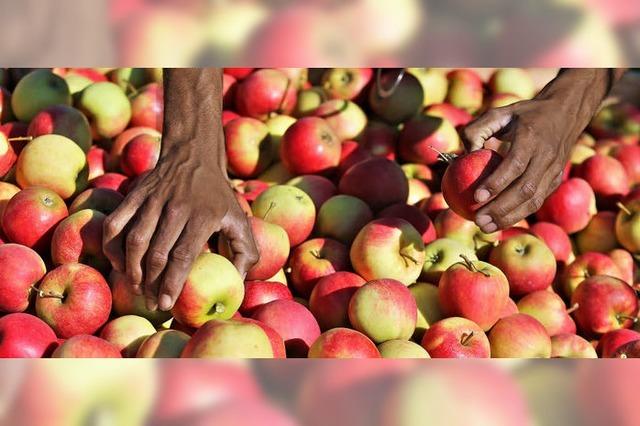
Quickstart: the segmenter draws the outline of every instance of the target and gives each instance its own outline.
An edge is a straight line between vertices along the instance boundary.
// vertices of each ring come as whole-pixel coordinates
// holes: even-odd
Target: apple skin
[[[265,120],[271,113],[290,114],[295,106],[296,100],[296,89],[294,85],[290,83],[289,79],[286,74],[281,71],[273,69],[262,69],[252,73],[238,83],[235,98],[237,111],[240,115],[255,118],[261,120]]]
[[[592,188],[595,194],[598,206],[605,208],[611,208],[618,201],[628,193],[630,188],[630,182],[624,167],[619,161],[612,157],[600,154],[596,154],[586,160],[574,169],[574,175],[585,180]]]
[[[287,185],[276,185],[269,188],[259,195],[251,205],[254,216],[280,226],[286,231],[289,238],[290,245],[294,247],[306,240],[313,229],[316,216],[316,211],[312,199],[303,191],[295,187]]]
[[[101,188],[110,189],[118,192],[124,195],[127,193],[131,180],[126,176],[122,174],[118,173],[106,173],[93,179],[89,183],[89,187],[94,188]]]
[[[338,99],[353,100],[359,97],[372,78],[373,72],[372,68],[331,68],[323,72],[321,79],[321,86],[329,98],[334,99]]]
[[[447,75],[449,86],[446,101],[457,107],[461,108],[472,114],[476,112],[482,107],[483,99],[483,83],[479,75],[472,70],[468,69],[459,69],[450,71]]]
[[[229,172],[235,176],[245,179],[254,178],[264,171],[273,161],[273,155],[272,144],[267,125],[256,119],[248,117],[241,117],[231,121],[224,126],[225,141],[228,164],[227,165]]]
[[[424,348],[416,343],[411,341],[395,339],[397,340],[389,340],[378,345],[378,349],[382,358],[389,359],[426,359],[431,358]]]
[[[92,127],[92,134],[94,139],[107,139],[115,137],[124,131],[127,127],[130,121],[132,113],[130,101],[120,87],[110,82],[98,82],[89,86],[80,92],[77,104],[80,109],[87,117]]]
[[[468,124],[473,118],[473,116],[465,110],[457,107],[449,103],[441,103],[428,106],[422,113],[432,116],[441,117],[449,121],[457,129]]]
[[[366,225],[357,235],[350,249],[350,256],[352,265],[355,271],[366,280],[389,278],[397,280],[406,285],[414,283],[420,275],[425,261],[424,244],[420,235],[409,223],[402,219],[394,218],[381,218],[373,221]]]
[[[106,324],[102,329],[100,333],[100,337],[117,347],[123,357],[131,358],[136,356],[139,348],[145,339],[156,332],[155,327],[145,318],[138,316],[128,315],[116,318]]]
[[[193,335],[185,347],[181,355],[182,358],[273,358],[273,352],[271,344],[267,335],[259,325],[245,321],[213,319],[203,324]]]
[[[364,146],[356,141],[347,140],[342,142],[341,149],[341,158],[338,167],[338,175],[341,176],[352,166],[373,156]]]
[[[616,218],[615,228],[615,232],[618,242],[626,249],[633,254],[640,254],[640,199],[636,199],[628,202],[623,206],[624,208],[619,211]]]
[[[610,331],[602,335],[598,341],[596,351],[601,358],[614,358],[619,348],[627,343],[640,340],[640,333],[636,331],[627,329],[619,329]]]
[[[449,209],[449,207],[441,192],[436,192],[438,193],[433,193],[430,197],[422,201],[418,206],[420,210],[427,214],[432,221],[443,211]]]
[[[397,141],[399,134],[398,129],[383,122],[371,120],[368,123],[358,140],[362,147],[372,155],[374,156],[386,158],[390,160],[394,160],[396,156]]]
[[[637,272],[637,268],[633,256],[629,252],[623,249],[614,249],[609,252],[608,255],[611,258],[618,268],[620,272],[620,278],[628,284],[633,285],[635,280],[635,276]]]
[[[293,250],[289,259],[290,275],[290,282],[296,293],[305,298],[309,297],[318,280],[323,277],[339,271],[343,271],[349,269],[349,251],[347,246],[338,241],[327,238],[315,238],[302,243]]]
[[[517,313],[500,319],[489,333],[489,339],[491,346],[491,356],[494,358],[550,358],[551,354],[551,340],[544,327],[539,321],[529,315],[521,313]]]
[[[337,99],[333,99],[324,102],[317,107],[313,112],[313,116],[320,117],[324,119],[334,132],[338,140],[342,141],[356,139],[363,131],[367,122],[367,117],[361,108],[355,103],[348,100]]]
[[[258,179],[270,185],[279,185],[284,184],[288,181],[296,177],[288,171],[285,167],[281,161],[277,161],[270,166],[267,170],[258,176]]]
[[[580,253],[593,252],[601,252],[605,253],[619,247],[615,234],[616,213],[611,211],[600,211],[591,220],[586,228],[576,234],[576,245]]]
[[[397,339],[409,340],[415,331],[417,319],[417,304],[411,293],[404,284],[393,279],[380,279],[368,282],[356,290],[349,303],[348,311],[349,319],[354,328],[363,333],[377,344],[388,340]]]
[[[0,123],[5,123],[10,121],[14,119],[13,113],[11,109],[11,94],[4,86],[1,80],[0,82]]]
[[[524,99],[531,99],[535,94],[535,86],[533,80],[526,70],[519,68],[500,68],[492,73],[491,77],[489,78],[488,85],[491,91],[498,94],[512,94]]]
[[[224,69],[224,73],[229,75],[232,76],[238,80],[242,80],[248,76],[253,72],[255,68],[241,67],[227,67],[225,68]]]
[[[131,117],[130,126],[141,126],[153,128],[160,132],[162,132],[164,103],[163,96],[163,89],[161,85],[157,83],[151,83],[139,89],[131,100]]]
[[[452,124],[444,118],[427,115],[421,115],[405,123],[399,138],[399,153],[401,158],[408,162],[432,165],[439,161],[439,152],[444,153],[452,153],[460,150],[461,146],[460,139],[457,132]]]
[[[613,358],[640,358],[640,340],[634,340],[623,345],[618,348],[614,354]]]
[[[602,275],[595,275],[586,279],[576,288],[571,297],[571,305],[578,305],[577,309],[573,312],[573,316],[579,329],[583,332],[593,335],[603,334],[613,330],[632,327],[633,321],[625,317],[635,317],[638,312],[638,301],[634,290],[620,279],[614,277]]]
[[[82,210],[89,209],[101,212],[106,215],[111,214],[121,204],[125,197],[120,193],[114,190],[105,188],[89,188],[84,191],[75,197],[69,208],[69,213],[72,214]]]
[[[335,195],[327,200],[320,208],[317,215],[316,228],[318,235],[331,238],[348,245],[352,242],[360,230],[373,219],[373,214],[369,206],[363,201],[358,198],[347,195]]]
[[[557,262],[564,263],[566,264],[572,260],[574,256],[571,241],[565,231],[558,225],[548,222],[538,222],[530,226],[530,232],[544,242],[553,254]]]
[[[244,316],[251,316],[256,309],[261,306],[272,301],[281,299],[294,300],[291,292],[287,286],[279,282],[263,281],[245,281],[245,295],[241,305],[238,311]]]
[[[197,257],[187,278],[182,291],[171,311],[175,319],[181,323],[190,327],[200,327],[209,320],[216,319],[226,320],[232,317],[241,305],[244,294],[244,284],[241,276],[231,262],[221,255],[204,252]]]
[[[29,307],[31,287],[35,285],[43,278],[46,273],[46,265],[37,253],[30,248],[17,244],[2,244],[0,247],[0,312],[10,313],[19,312],[23,312]]]
[[[553,282],[556,272],[556,260],[550,249],[539,239],[531,235],[523,234],[501,241],[496,247],[491,250],[490,263],[499,268],[508,278],[511,296],[521,296],[537,290],[547,289]]]
[[[46,187],[58,193],[63,199],[67,199],[80,192],[87,186],[88,176],[88,167],[85,154],[79,146],[71,140],[63,136],[57,135],[45,135],[33,139],[21,152],[16,165],[16,180],[22,189],[35,186]]]
[[[72,101],[68,86],[63,78],[54,74],[49,69],[39,69],[29,73],[18,82],[11,96],[11,105],[13,113],[21,122],[30,122],[36,114],[47,107],[58,104],[71,105]]]
[[[379,218],[384,218],[393,217],[403,219],[408,222],[421,234],[422,240],[426,245],[437,238],[435,227],[429,218],[416,207],[408,204],[399,203],[390,206],[382,210],[377,216]]]
[[[63,199],[54,192],[45,188],[32,187],[21,191],[8,202],[2,216],[2,228],[4,233],[10,241],[30,247],[37,251],[43,252],[50,244],[52,235],[57,224],[69,215]]]
[[[577,287],[588,277],[598,275],[606,275],[622,279],[622,274],[617,266],[610,257],[602,253],[592,252],[588,252],[578,256],[574,261],[565,268],[560,277],[559,281],[566,296],[571,297]]]
[[[583,338],[575,334],[558,334],[551,337],[551,346],[552,344],[551,358],[576,358],[597,359],[597,354],[592,344]]]
[[[270,342],[272,348],[273,354],[273,358],[278,359],[283,359],[287,358],[285,344],[283,339],[278,332],[268,325],[263,322],[250,318],[241,318],[240,321],[252,323],[257,325],[264,331],[268,338]]]
[[[287,185],[296,187],[307,193],[312,200],[317,212],[323,204],[330,198],[337,194],[337,189],[333,182],[325,177],[316,175],[300,175],[288,181]]]
[[[314,86],[309,88],[298,91],[296,105],[292,114],[295,117],[303,117],[311,115],[320,104],[327,100],[327,95],[323,88]]]
[[[88,266],[75,263],[62,265],[51,271],[45,276],[38,286],[38,290],[44,293],[45,297],[37,296],[35,306],[37,315],[51,326],[59,337],[66,338],[81,334],[93,334],[105,324],[109,317],[112,305],[112,298],[110,288],[105,280],[99,272]],[[47,296],[52,293],[65,298]]]
[[[412,338],[416,341],[421,341],[424,332],[433,324],[445,318],[439,303],[438,288],[435,284],[419,282],[408,287],[415,300],[417,305],[417,315],[416,328]]]
[[[340,180],[338,190],[343,194],[354,196],[361,199],[369,205],[374,212],[379,211],[393,204],[406,202],[408,195],[408,181],[403,171],[398,164],[393,161],[383,158],[374,158],[357,163],[348,170],[347,170]],[[375,181],[375,185],[370,184]]]
[[[424,96],[423,101],[423,106],[426,106],[443,102],[446,97],[448,86],[448,82],[445,74],[441,69],[435,68],[409,68],[408,72],[415,76],[419,81],[423,89]]]
[[[6,206],[11,198],[15,195],[20,192],[20,188],[10,183],[0,181],[0,229],[1,227],[1,222],[4,211]]]
[[[137,177],[155,168],[159,158],[161,149],[161,141],[159,137],[153,136],[146,134],[141,134],[131,139],[128,144],[124,147],[120,160],[120,166],[125,175],[132,177]]]
[[[109,277],[109,281],[111,288],[113,304],[113,311],[117,316],[134,315],[143,317],[147,319],[153,324],[157,326],[167,321],[172,317],[171,313],[158,310],[154,311],[149,311],[146,307],[144,295],[137,295],[133,293],[131,286],[128,282],[125,275],[117,271],[113,270]]]
[[[492,249],[496,242],[500,240],[501,231],[494,232],[490,234],[485,233],[472,221],[467,220],[462,217],[449,208],[440,212],[434,221],[436,232],[439,238],[446,238],[456,240],[472,249],[482,258],[488,251]]]
[[[91,129],[87,118],[78,110],[72,107],[65,105],[53,105],[39,112],[31,121],[28,128],[27,135],[35,138],[42,135],[53,134],[64,136],[76,143],[86,154],[89,150],[92,143]]]
[[[88,177],[89,180],[104,174],[106,169],[110,163],[110,155],[108,151],[96,145],[92,145],[89,149],[87,153],[87,162],[89,170]]]
[[[271,146],[272,152],[276,157],[280,151],[280,145],[284,134],[289,127],[297,121],[296,118],[286,115],[274,115],[269,118],[265,123],[267,126],[271,141]]]
[[[42,320],[32,315],[24,313],[11,313],[0,318],[0,358],[40,358],[48,354],[56,344],[57,338],[53,330]]]
[[[462,260],[461,254],[473,261],[478,260],[475,251],[471,248],[455,240],[447,238],[439,238],[426,245],[424,250],[425,256],[425,261],[421,271],[420,278],[430,283],[434,284],[438,283],[442,275],[450,266]]]
[[[122,358],[120,350],[113,344],[102,338],[91,335],[81,334],[72,337],[64,341],[52,354],[52,358]]]
[[[640,146],[636,145],[621,145],[613,150],[614,157],[621,163],[625,170],[630,183],[632,186],[640,183]]]
[[[380,358],[380,354],[375,344],[366,336],[358,331],[346,328],[334,328],[321,334],[311,346],[309,350],[309,358],[331,358],[354,359]]]
[[[321,330],[326,331],[335,328],[350,326],[348,314],[348,307],[351,299],[356,290],[365,284],[365,280],[355,273],[344,271],[340,271],[320,278],[312,290],[309,301],[309,309],[317,320]]]
[[[136,354],[136,358],[179,358],[186,345],[192,336],[177,330],[161,330],[149,336],[142,342]]]
[[[530,315],[539,321],[545,328],[550,337],[560,334],[576,334],[576,326],[573,320],[568,313],[564,302],[558,295],[551,291],[545,290],[538,290],[527,295],[518,301],[517,306],[518,312]]]
[[[484,331],[474,322],[464,318],[456,317],[450,317],[437,322],[432,325],[425,332],[420,345],[428,352],[431,358],[490,358],[490,343]]]
[[[154,129],[149,127],[132,127],[125,130],[116,137],[113,142],[109,154],[110,154],[108,166],[108,170],[115,172],[120,163],[120,158],[127,144],[134,138],[139,135],[144,134],[159,138],[161,137],[161,133]]]
[[[84,263],[104,273],[108,272],[110,264],[103,252],[102,247],[103,226],[106,216],[99,211],[86,209],[72,214],[60,222],[56,227],[52,237],[51,248],[51,259],[55,265],[70,263]]]
[[[231,121],[237,118],[238,118],[242,117],[240,115],[233,111],[227,110],[223,110],[221,116],[222,125],[225,126]]]
[[[298,120],[287,129],[282,138],[280,146],[280,157],[287,170],[294,175],[313,174],[328,174],[334,172],[340,161],[341,155],[341,142],[327,121],[319,117],[305,117]]]
[[[596,205],[595,194],[589,185],[585,180],[578,178],[572,178],[561,183],[559,187],[548,197],[541,208],[536,214],[539,221],[552,222],[562,227],[568,234],[572,234],[582,230],[586,227],[591,219],[596,213]]]
[[[404,73],[394,92],[390,95],[385,97],[381,97],[378,88],[378,84],[372,84],[369,93],[369,103],[373,112],[382,119],[389,124],[396,125],[407,120],[417,113],[422,106],[424,98],[423,89],[418,79],[410,73]],[[388,88],[396,84],[397,72],[387,72],[382,74],[379,82],[381,88]]]
[[[502,162],[502,157],[494,151],[487,149],[480,149],[454,159],[448,166],[442,179],[442,193],[447,203],[454,212],[468,220],[475,220],[476,213],[479,208],[486,203],[476,203],[474,194],[477,188],[498,166]]]
[[[298,302],[291,300],[276,300],[260,306],[253,314],[252,318],[264,323],[274,329],[284,340],[288,357],[306,357],[310,347],[320,334],[320,329],[318,324],[312,313],[308,309]]]
[[[463,317],[474,322],[485,331],[489,330],[500,318],[501,312],[509,297],[509,283],[506,276],[497,268],[485,262],[471,260],[467,259],[453,265],[443,272],[439,281],[438,292],[441,310],[446,317]]]

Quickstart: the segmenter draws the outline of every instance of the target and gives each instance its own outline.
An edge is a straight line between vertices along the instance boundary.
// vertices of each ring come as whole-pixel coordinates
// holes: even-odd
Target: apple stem
[[[30,289],[36,292],[37,296],[40,298],[56,298],[62,300],[64,299],[64,296],[58,293],[55,293],[51,291],[46,292],[32,285]]]
[[[463,333],[461,337],[460,342],[463,346],[467,346],[466,345],[470,340],[473,337],[474,333],[472,330],[471,332],[467,333]]]
[[[621,202],[616,203],[616,204],[620,210],[624,212],[624,213],[628,215],[632,215],[632,212]]]
[[[576,303],[571,306],[571,307],[567,309],[566,313],[569,314],[573,313],[575,311],[579,308],[579,303]]]
[[[311,250],[310,253],[317,259],[323,259],[323,258],[318,250]]]
[[[267,210],[263,216],[262,219],[265,221],[268,215],[276,205],[274,201],[270,202],[269,206]]]
[[[464,261],[465,266],[471,271],[474,272],[479,273],[485,276],[485,277],[489,277],[491,276],[487,273],[478,269],[473,263],[466,255],[462,254],[460,254],[460,256]]]
[[[407,259],[411,260],[414,264],[418,264],[418,261],[413,257],[407,254],[400,252],[400,254],[403,258],[405,261],[405,263],[408,267],[408,263],[406,259]]]
[[[20,141],[30,141],[34,138],[31,136],[19,136],[15,137],[9,138],[7,139],[9,142]]]
[[[131,92],[129,96],[131,99],[139,94],[139,91],[133,86],[129,80],[126,80],[126,88]]]
[[[287,77],[287,83],[281,100],[278,106],[277,112],[281,114],[283,110],[284,104],[286,100],[288,91],[289,91],[291,84],[291,79]]]
[[[623,314],[618,314],[617,313],[616,318],[620,324],[627,320],[631,320],[633,323],[637,323],[639,318]]]
[[[442,152],[430,145],[429,148],[436,152],[438,154],[438,158],[442,161],[447,163],[451,163],[456,157],[456,155],[454,154],[448,153],[444,153]]]

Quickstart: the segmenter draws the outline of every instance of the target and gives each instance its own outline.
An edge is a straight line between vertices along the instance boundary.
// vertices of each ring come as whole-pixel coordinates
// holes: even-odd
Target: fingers
[[[512,116],[511,105],[506,107],[498,108],[489,110],[465,127],[462,133],[464,143],[467,150],[470,151],[481,149],[486,141],[506,127],[511,122]]]
[[[244,279],[248,271],[256,264],[259,259],[259,255],[248,220],[243,214],[238,214],[228,219],[229,223],[224,223],[221,231],[227,239],[230,248],[233,254],[233,263]]]
[[[137,191],[128,195],[115,211],[105,219],[103,227],[103,252],[115,270],[122,273],[126,271],[125,263],[124,240],[124,229],[146,199],[146,194],[142,191]]]

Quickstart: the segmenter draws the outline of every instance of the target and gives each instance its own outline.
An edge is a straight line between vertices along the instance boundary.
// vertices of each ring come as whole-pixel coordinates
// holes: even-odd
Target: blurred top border
[[[594,67],[640,66],[640,0],[539,0],[534,2],[505,0],[466,1],[462,0],[311,0],[94,0],[90,2],[71,0],[0,0],[3,22],[0,28],[0,56],[4,67],[77,66],[126,66],[149,67],[213,66],[290,67],[345,66],[451,66]]]

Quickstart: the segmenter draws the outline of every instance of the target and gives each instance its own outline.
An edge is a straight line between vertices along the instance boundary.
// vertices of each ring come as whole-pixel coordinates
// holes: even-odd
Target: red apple
[[[120,159],[120,165],[122,170],[127,176],[134,177],[139,176],[155,167],[159,159],[161,147],[161,142],[159,137],[153,136],[146,134],[142,134],[135,137],[125,146]]]
[[[89,183],[90,188],[101,188],[110,189],[118,192],[122,194],[126,194],[130,183],[130,179],[126,176],[122,174],[118,173],[106,173],[93,179]]]
[[[168,329],[169,330],[161,330],[147,337],[140,346],[136,354],[136,358],[179,358],[191,336],[181,331]]]
[[[490,358],[490,346],[488,338],[482,329],[472,321],[464,318],[456,317],[450,317],[437,322],[429,327],[425,332],[421,342],[422,347],[428,352],[431,358]]]
[[[115,345],[101,338],[92,335],[80,334],[67,339],[58,346],[52,354],[52,358],[122,358],[120,351]]]
[[[235,98],[235,93],[237,86],[237,79],[233,76],[227,73],[223,73],[223,87],[222,91],[223,97],[223,105],[225,109],[234,108]]]
[[[591,220],[585,229],[576,234],[576,245],[580,253],[593,252],[607,252],[614,249],[619,246],[616,238],[615,231],[616,213],[611,211],[600,211]]]
[[[372,157],[372,154],[360,143],[348,140],[343,142],[341,146],[341,158],[338,167],[338,173],[340,177],[352,166],[360,162],[368,159]]]
[[[290,274],[290,280],[293,287],[299,295],[308,298],[317,282],[321,278],[336,272],[345,270],[349,268],[349,252],[347,246],[335,240],[327,238],[317,238],[306,241],[295,248],[292,252],[289,260]]]
[[[634,284],[635,279],[634,278],[637,272],[637,268],[635,264],[634,257],[627,251],[623,249],[614,249],[609,252],[608,255],[611,258],[618,268],[620,272],[620,278],[624,281],[630,285]]]
[[[367,125],[359,138],[359,142],[368,152],[374,156],[384,157],[391,160],[395,159],[396,153],[395,154],[398,136],[398,130],[394,127],[379,121],[370,121]]]
[[[124,196],[120,193],[114,190],[105,188],[89,188],[75,197],[69,208],[69,213],[72,214],[82,210],[88,209],[95,210],[107,215],[113,212],[120,204],[124,200]]]
[[[427,244],[437,239],[435,227],[429,218],[416,207],[408,204],[399,203],[390,206],[379,212],[377,218],[391,218],[393,217],[405,220],[411,224],[421,235],[423,242]]]
[[[51,134],[56,134],[65,136],[77,144],[85,153],[89,151],[92,143],[91,129],[87,118],[78,110],[70,106],[64,105],[53,105],[39,112],[31,121],[27,130],[28,135],[34,138],[44,135]]]
[[[597,352],[601,358],[613,358],[620,347],[630,342],[636,341],[640,340],[640,333],[636,331],[627,329],[619,329],[610,331],[602,335],[598,341],[596,349]]]
[[[87,154],[87,161],[89,170],[88,179],[90,180],[94,178],[104,174],[106,169],[109,165],[110,161],[109,154],[105,149],[101,148],[96,145],[92,145]]]
[[[226,320],[214,319],[206,322],[197,330],[188,342],[181,355],[182,358],[273,358],[273,351],[271,343],[267,335],[259,325],[251,322],[240,320]]]
[[[150,83],[137,91],[131,100],[131,119],[130,126],[141,126],[153,128],[158,131],[162,131],[164,102],[163,99],[163,89],[161,85],[157,83]]]
[[[401,158],[406,161],[431,165],[436,163],[440,157],[440,153],[452,153],[460,150],[461,146],[459,136],[452,124],[445,119],[438,117],[426,115],[415,118],[405,123],[400,135],[399,142],[399,153]]]
[[[323,72],[321,82],[322,87],[329,97],[333,99],[342,99],[353,100],[359,96],[372,79],[373,71],[371,68],[331,68]]]
[[[237,68],[229,67],[231,68],[226,67],[225,69],[224,67],[224,73],[234,77],[239,80],[241,80],[245,78],[251,74],[255,68]]]
[[[341,271],[326,276],[319,279],[312,291],[309,301],[309,306],[311,311],[317,320],[321,329],[325,331],[333,328],[349,326],[348,309],[349,303],[353,295],[358,288],[365,284],[365,280],[358,275],[351,272]]]
[[[595,350],[591,343],[583,338],[575,334],[559,334],[551,337],[552,350],[551,353],[551,358],[585,358],[589,359],[598,358]]]
[[[571,297],[575,290],[586,278],[597,275],[606,275],[621,279],[622,275],[619,269],[612,259],[605,254],[594,252],[589,252],[578,256],[574,261],[565,268],[560,278],[560,283],[566,296]]]
[[[559,226],[553,223],[547,222],[537,222],[530,227],[530,232],[544,242],[553,254],[557,262],[567,263],[573,258],[573,250],[570,239],[564,230]]]
[[[570,333],[575,334],[576,330],[575,323],[569,315],[564,302],[558,295],[551,291],[545,290],[538,290],[527,295],[520,300],[517,304],[517,308],[518,312],[530,315],[539,321],[545,328],[548,334],[552,337],[558,334],[565,334]]]
[[[354,139],[361,135],[367,123],[367,117],[360,107],[355,103],[348,100],[334,99],[322,103],[313,111],[313,116],[320,117],[324,119],[334,132],[337,138],[342,141]]]
[[[114,319],[106,324],[102,329],[100,333],[100,337],[115,346],[120,352],[123,357],[131,358],[136,356],[139,348],[145,339],[156,332],[155,327],[146,319],[142,317],[133,315],[126,315]]]
[[[257,325],[264,331],[268,338],[270,342],[272,348],[273,354],[273,358],[279,359],[283,359],[287,357],[286,352],[285,344],[283,339],[278,332],[268,325],[260,321],[249,318],[241,318],[240,321],[252,323]]]
[[[284,165],[288,171],[295,175],[306,174],[324,174],[333,172],[340,162],[341,152],[341,143],[327,121],[318,117],[306,117],[298,120],[286,130],[282,138],[280,148],[280,156]]]
[[[319,210],[325,201],[337,194],[337,189],[333,182],[326,178],[326,177],[314,175],[302,175],[294,178],[287,182],[287,185],[296,187],[307,193],[314,203],[316,210]]]
[[[12,313],[0,318],[0,358],[39,358],[44,356],[55,346],[57,338],[52,329],[44,322],[38,318],[32,315],[23,313]]]
[[[2,244],[0,247],[0,312],[12,313],[13,312],[23,312],[28,308],[31,288],[39,282],[46,273],[46,266],[38,254],[29,248],[18,244]]]
[[[245,295],[239,310],[242,315],[249,316],[259,307],[272,301],[284,299],[293,300],[291,292],[287,286],[279,282],[263,281],[245,281]]]
[[[422,201],[419,205],[420,210],[429,216],[431,220],[435,220],[439,213],[443,211],[448,209],[449,207],[442,193],[438,192],[439,193],[434,193],[428,198]]]
[[[500,319],[492,329],[488,335],[491,346],[491,356],[494,358],[550,358],[551,354],[551,340],[544,326],[532,316],[522,313],[518,313]]]
[[[585,228],[593,216],[596,212],[595,194],[589,185],[585,180],[578,178],[572,178],[561,183],[559,187],[547,198],[542,207],[537,213],[538,220],[555,223],[563,228],[567,234],[572,234]]]
[[[221,117],[222,125],[225,126],[231,121],[242,116],[233,111],[227,110],[223,110],[222,113]]]
[[[592,188],[597,199],[598,205],[607,208],[611,207],[629,192],[630,184],[626,171],[622,164],[614,158],[606,155],[596,154],[586,160],[575,169],[574,175],[585,180]]]
[[[104,273],[109,269],[109,262],[102,250],[102,244],[103,226],[106,216],[99,211],[86,209],[72,214],[57,225],[52,237],[51,248],[51,260],[57,265],[72,263],[84,263]]]
[[[640,340],[634,340],[623,345],[618,348],[614,354],[613,358],[640,358]]]
[[[309,358],[344,358],[348,359],[367,358],[380,358],[380,354],[374,343],[366,336],[358,331],[346,328],[333,328],[320,335],[309,349]]]
[[[241,197],[245,202],[251,202],[255,200],[259,195],[267,189],[270,185],[265,182],[256,179],[252,180],[243,181],[238,179],[232,181],[234,189]]]
[[[614,149],[614,156],[625,169],[630,184],[633,185],[640,183],[640,146],[636,145],[621,145]]]
[[[453,105],[463,109],[473,114],[481,108],[483,101],[483,83],[480,77],[475,71],[468,69],[459,69],[448,72],[447,77],[449,81],[449,88],[446,101]]]
[[[109,282],[111,286],[113,305],[113,311],[116,316],[134,315],[144,317],[157,326],[171,319],[171,313],[158,310],[154,311],[150,311],[146,308],[145,295],[137,295],[133,293],[132,287],[129,283],[125,275],[117,271],[113,270],[109,277]],[[177,321],[172,322],[177,324]]]
[[[230,172],[235,176],[246,179],[255,177],[261,173],[270,165],[273,160],[272,144],[267,125],[256,119],[248,117],[241,117],[227,123],[224,128],[227,158],[228,162],[227,166]]]
[[[114,171],[120,165],[120,157],[127,144],[134,138],[142,134],[145,134],[159,138],[161,137],[161,134],[155,129],[148,127],[131,127],[118,135],[111,146],[110,155],[109,170]]]
[[[375,211],[379,211],[388,206],[393,204],[406,202],[408,195],[408,183],[407,179],[399,165],[393,161],[382,158],[373,158],[358,163],[351,167],[342,177],[339,184],[339,191],[344,194],[354,196],[363,200]],[[375,185],[370,184],[375,181]]]
[[[422,87],[418,79],[410,73],[405,72],[400,78],[398,83],[398,73],[394,71],[382,73],[380,80],[372,84],[369,93],[369,103],[374,113],[388,123],[395,125],[404,122],[415,114],[422,106],[424,95]],[[392,86],[396,86],[392,93],[385,93],[385,90],[389,90]]]
[[[318,211],[316,226],[317,233],[322,236],[332,238],[346,244],[350,244],[361,229],[373,219],[373,213],[367,204],[358,198],[347,195],[336,195],[327,200]]]
[[[296,89],[289,79],[286,74],[281,71],[273,69],[262,69],[252,73],[238,83],[236,90],[236,108],[241,115],[263,120],[267,118],[271,113],[290,114],[296,102]]]
[[[441,103],[428,106],[423,112],[424,114],[432,116],[441,117],[449,121],[456,128],[467,125],[473,118],[471,114],[465,110],[457,107],[449,103]]]

